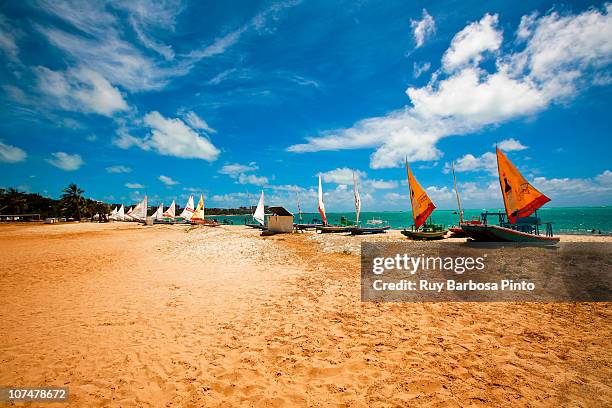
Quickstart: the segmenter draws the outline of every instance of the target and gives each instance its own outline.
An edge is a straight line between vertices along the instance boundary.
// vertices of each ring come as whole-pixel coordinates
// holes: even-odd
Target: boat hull
[[[321,233],[341,233],[350,232],[356,227],[350,226],[318,226],[320,227],[316,227],[316,230]]]
[[[466,235],[476,241],[487,242],[507,242],[530,243],[535,243],[545,245],[554,245],[559,242],[559,238],[532,234],[519,231],[495,225],[462,225],[462,228]]]
[[[315,229],[319,227],[323,227],[323,225],[321,224],[311,224],[299,223],[294,225],[297,230],[304,230]]]
[[[422,231],[402,230],[401,233],[410,239],[415,240],[439,240],[444,238],[447,232],[446,230],[438,231]]]
[[[369,227],[359,228],[359,227],[351,229],[351,235],[375,234],[386,233],[386,231],[390,229],[390,226],[385,226],[383,227]]]

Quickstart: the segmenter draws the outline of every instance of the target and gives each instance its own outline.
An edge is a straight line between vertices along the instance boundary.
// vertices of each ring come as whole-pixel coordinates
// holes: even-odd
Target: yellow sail
[[[204,218],[204,202],[203,195],[201,195],[197,206],[191,218],[191,220],[203,220]]]
[[[423,225],[436,207],[413,175],[406,160],[406,169],[409,186],[413,217],[415,229]]]
[[[522,217],[527,217],[550,200],[550,199],[529,184],[521,174],[500,149],[496,148],[499,177],[501,190],[508,219],[511,223],[515,223],[517,218]]]

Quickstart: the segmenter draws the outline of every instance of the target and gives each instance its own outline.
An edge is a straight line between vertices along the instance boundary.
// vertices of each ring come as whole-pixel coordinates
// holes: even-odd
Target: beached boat
[[[418,182],[412,173],[406,159],[405,163],[409,187],[412,210],[413,221],[414,223],[411,228],[402,230],[401,233],[407,237],[414,240],[432,240],[443,239],[447,232],[443,225],[434,224],[430,219],[427,223],[429,217],[436,207],[429,197],[426,192]]]
[[[316,226],[316,231],[320,233],[340,233],[349,232],[356,226],[347,221],[345,217],[341,217],[340,225],[329,225],[327,221],[326,212],[324,203],[323,199],[322,180],[321,175],[319,175],[318,186],[318,210],[322,220],[322,226]]]
[[[185,223],[189,223],[189,222],[195,211],[193,195],[190,195],[185,206],[185,207],[181,213],[176,221],[182,222]]]
[[[204,198],[202,193],[201,195],[198,204],[195,208],[193,213],[189,221],[193,225],[214,226],[218,226],[219,224],[216,220],[209,220],[205,218],[205,203]]]
[[[132,219],[130,220],[141,222],[145,222],[147,217],[148,203],[148,199],[146,195],[145,195],[142,201],[138,203],[138,204],[128,211],[127,215]]]
[[[264,195],[264,191],[262,190],[260,198],[257,206],[252,216],[253,220],[257,222],[245,224],[246,226],[257,229],[266,230],[267,228],[265,225],[265,212]]]
[[[361,200],[355,174],[353,172],[354,190],[355,203],[356,217],[356,225],[350,231],[351,235],[377,234],[384,233],[391,227],[389,226],[383,226],[381,221],[378,226],[374,227],[363,227],[359,225],[360,212],[361,208]]]
[[[554,245],[559,242],[559,238],[553,236],[552,226],[550,222],[543,223],[537,215],[537,209],[551,200],[541,193],[526,180],[500,149],[496,148],[498,171],[501,191],[504,202],[505,212],[485,212],[481,214],[481,223],[464,223],[460,225],[465,234],[476,241],[497,242],[511,242],[530,243],[546,245]],[[489,223],[489,216],[497,216],[497,225]]]

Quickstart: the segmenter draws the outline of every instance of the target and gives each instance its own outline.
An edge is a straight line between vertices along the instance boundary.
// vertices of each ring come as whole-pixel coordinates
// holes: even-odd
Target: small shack
[[[271,214],[268,217],[268,230],[272,233],[291,233],[293,230],[294,219],[293,218],[293,214],[291,213],[283,207],[277,206],[279,207],[269,207],[267,211]]]

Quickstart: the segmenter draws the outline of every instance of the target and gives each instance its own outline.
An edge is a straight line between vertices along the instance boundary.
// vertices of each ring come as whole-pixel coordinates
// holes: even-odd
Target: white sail
[[[184,209],[180,215],[180,217],[186,219],[186,220],[190,220],[195,210],[193,196],[191,195],[188,200]]]
[[[163,218],[163,203],[160,204],[160,205],[152,216],[153,219],[156,220],[162,220]]]
[[[124,221],[125,217],[125,212],[123,203],[115,215],[115,219],[119,221]]]
[[[355,208],[356,214],[356,223],[359,224],[359,220],[361,207],[361,200],[356,180],[355,173],[353,173],[354,185]]]
[[[323,225],[327,225],[327,221],[323,199],[323,194],[321,177],[319,174],[319,179],[318,200],[318,210],[322,218]]]
[[[125,213],[124,218],[123,216],[124,221],[133,221],[134,219],[131,214],[132,214],[133,208],[134,207],[130,207]]]
[[[143,221],[145,220],[147,216],[148,200],[146,195],[145,195],[142,201],[137,204],[128,214],[129,215],[133,218],[137,220]]]
[[[257,207],[253,215],[253,218],[262,225],[266,224],[265,223],[264,199],[264,192],[262,191],[260,199]]]
[[[176,205],[174,200],[173,200],[169,208],[164,212],[162,217],[174,219],[175,217]]]

